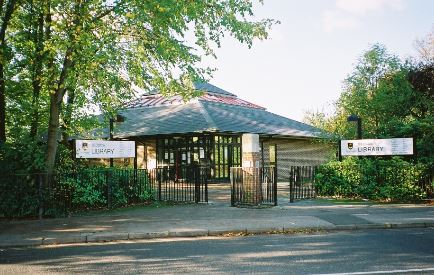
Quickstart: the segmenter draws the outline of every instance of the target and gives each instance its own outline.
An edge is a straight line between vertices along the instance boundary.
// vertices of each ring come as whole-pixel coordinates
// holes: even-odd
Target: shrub
[[[319,167],[316,174],[316,187],[319,195],[328,196],[334,196],[350,198],[365,198],[377,200],[406,202],[413,201],[419,201],[425,197],[426,193],[420,183],[421,179],[433,172],[425,166],[413,164],[396,157],[388,160],[384,160],[368,158],[359,159],[350,157],[343,160],[342,162],[334,161],[327,163]]]
[[[147,201],[155,199],[155,191],[151,189],[148,175],[145,170],[136,171],[131,169],[95,168],[89,169],[82,169],[78,172],[58,172],[49,182],[44,174],[25,174],[19,175],[5,174],[1,175],[0,187],[2,191],[0,194],[0,215],[8,218],[19,217],[38,216],[39,208],[42,204],[45,216],[62,216],[72,211],[79,211],[91,209],[106,208],[114,208]],[[39,188],[39,181],[35,179],[44,179],[43,184],[43,188]]]

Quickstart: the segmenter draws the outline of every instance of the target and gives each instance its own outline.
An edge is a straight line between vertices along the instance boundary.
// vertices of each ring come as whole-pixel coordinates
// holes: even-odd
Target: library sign
[[[373,156],[396,155],[413,155],[413,138],[393,138],[391,139],[372,139],[350,140],[341,140],[340,145],[340,152],[342,156]]]
[[[135,158],[135,141],[118,141],[96,140],[75,140],[75,148],[76,158]]]

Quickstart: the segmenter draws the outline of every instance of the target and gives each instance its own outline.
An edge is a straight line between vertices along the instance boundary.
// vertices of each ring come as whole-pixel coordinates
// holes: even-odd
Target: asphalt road
[[[88,244],[84,245],[55,246],[0,249],[0,274],[45,273],[162,273],[166,274],[183,273],[234,273],[331,274],[335,273],[358,274],[434,274],[434,228],[399,230],[398,229],[357,231],[307,235],[267,235],[240,237],[165,239],[134,242]]]

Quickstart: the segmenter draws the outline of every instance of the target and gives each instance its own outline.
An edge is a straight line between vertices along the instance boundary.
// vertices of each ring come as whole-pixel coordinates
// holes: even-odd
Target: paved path
[[[69,243],[91,242],[168,237],[176,237],[218,235],[228,233],[260,233],[272,231],[311,230],[338,230],[403,227],[411,228],[416,227],[434,227],[434,206],[405,204],[393,205],[360,204],[348,205],[337,205],[325,200],[312,200],[302,201],[290,204],[283,198],[279,198],[279,206],[260,209],[238,208],[230,207],[230,199],[229,186],[225,185],[221,186],[210,186],[210,204],[167,206],[159,208],[147,207],[120,210],[108,212],[93,213],[86,216],[55,219],[16,221],[0,221],[0,247]]]

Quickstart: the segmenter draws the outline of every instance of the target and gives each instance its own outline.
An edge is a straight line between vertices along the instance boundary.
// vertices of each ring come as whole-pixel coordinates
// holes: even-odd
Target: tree
[[[415,48],[417,51],[419,55],[418,59],[420,60],[420,63],[427,64],[433,64],[434,62],[434,26],[433,28],[429,34],[425,37],[421,39],[417,39],[415,42]]]
[[[1,19],[0,32],[0,144],[6,141],[6,98],[5,75],[5,66],[8,62],[10,57],[8,55],[8,48],[6,44],[6,32],[13,14],[16,8],[17,0],[9,0],[5,1],[1,1],[0,6],[0,15]]]
[[[353,114],[362,118],[363,124],[363,133],[364,137],[379,137],[382,120],[385,116],[383,104],[380,99],[384,94],[384,87],[383,79],[391,76],[400,70],[401,66],[399,59],[395,56],[389,54],[384,46],[379,44],[375,44],[361,55],[353,71],[347,77],[344,81],[343,90],[340,97],[334,105],[335,109],[335,113],[330,116],[326,116],[320,112],[308,114],[304,119],[309,123],[322,128],[328,132],[336,134],[336,138],[343,137],[354,137],[355,130],[347,121],[347,117]]]
[[[334,134],[336,139],[345,138],[354,138],[355,131],[354,126],[347,122],[347,117],[354,113],[363,119],[363,138],[379,138],[412,137],[416,140],[418,160],[433,166],[433,152],[432,143],[434,138],[432,126],[434,122],[433,111],[434,67],[432,63],[416,63],[408,61],[402,62],[396,57],[388,53],[383,46],[375,45],[363,54],[353,71],[344,82],[344,90],[335,105],[336,109],[334,114],[327,116],[321,112],[307,114],[305,121]]]
[[[338,102],[338,108],[345,110],[348,115],[353,114],[357,115],[363,119],[364,123],[364,136],[378,137],[380,134],[379,130],[381,122],[382,113],[381,108],[383,103],[378,100],[382,89],[381,82],[386,76],[391,75],[400,69],[400,63],[397,57],[389,54],[384,46],[376,44],[363,54],[354,70],[347,78],[344,82],[344,90]]]
[[[243,0],[182,1],[178,0],[117,0],[113,1],[95,0],[86,1],[80,0],[69,1],[51,0],[24,0],[24,5],[19,9],[17,19],[14,23],[14,66],[25,68],[18,73],[22,79],[18,85],[32,84],[23,89],[28,92],[21,98],[10,98],[11,101],[18,100],[14,106],[25,111],[30,118],[30,136],[36,137],[41,123],[47,121],[47,134],[46,169],[49,174],[53,172],[57,149],[60,126],[67,132],[70,128],[73,120],[79,120],[85,109],[94,106],[101,111],[111,113],[133,94],[131,87],[134,84],[146,90],[159,89],[165,95],[177,93],[187,97],[194,96],[192,81],[209,77],[212,69],[198,66],[202,55],[214,55],[213,47],[220,46],[220,39],[228,33],[250,47],[255,38],[262,39],[267,38],[267,30],[275,21],[267,19],[260,21],[253,21],[252,2]],[[187,35],[193,36],[195,41],[187,41]],[[30,112],[20,106],[31,106]]]

